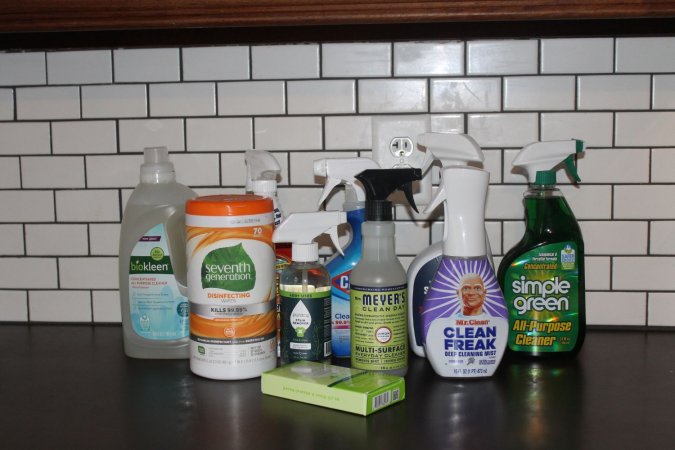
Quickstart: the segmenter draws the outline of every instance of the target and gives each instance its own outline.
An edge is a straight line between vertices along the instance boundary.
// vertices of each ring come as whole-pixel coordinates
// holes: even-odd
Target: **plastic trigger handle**
[[[336,187],[342,183],[342,180],[329,178],[326,182],[324,189],[320,198],[317,205],[321,205],[326,199],[335,187]]]
[[[343,255],[344,257],[344,253],[339,243],[339,240],[337,226],[333,226],[329,229],[328,234],[329,234],[334,245],[342,257]]]
[[[408,202],[415,212],[419,212],[414,201],[414,197],[412,191],[412,182],[407,182],[409,183],[402,184],[399,189],[403,191]]]
[[[446,197],[445,194],[445,190],[443,184],[441,184],[437,191],[435,196],[433,197],[431,201],[422,212],[425,214],[431,213],[438,205],[444,201]]]
[[[575,182],[579,182],[581,181],[579,176],[578,175],[574,162],[574,153],[566,158],[565,159],[565,165],[568,171],[573,178]]]

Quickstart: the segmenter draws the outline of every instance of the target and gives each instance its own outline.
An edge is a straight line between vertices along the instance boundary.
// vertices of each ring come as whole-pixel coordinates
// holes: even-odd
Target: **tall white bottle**
[[[131,195],[124,210],[120,236],[119,255],[119,286],[121,303],[124,349],[127,356],[137,358],[180,359],[189,357],[189,307],[185,295],[186,275],[185,232],[185,202],[197,195],[191,189],[175,181],[175,171],[165,147],[145,148],[144,161],[140,170],[140,182]]]
[[[410,348],[416,356],[425,357],[421,324],[421,313],[424,298],[431,284],[432,278],[436,273],[442,258],[442,241],[438,241],[420,252],[410,265],[407,272],[408,286],[408,319]],[[465,166],[471,163],[481,163],[485,160],[481,148],[475,140],[466,134],[450,133],[425,133],[418,136],[418,144],[426,147],[428,158],[423,171],[427,170],[434,161],[438,160],[443,168],[455,166]],[[444,217],[448,217],[447,203],[444,203]],[[489,260],[492,261],[489,242],[487,248]],[[443,241],[447,238],[444,227]]]

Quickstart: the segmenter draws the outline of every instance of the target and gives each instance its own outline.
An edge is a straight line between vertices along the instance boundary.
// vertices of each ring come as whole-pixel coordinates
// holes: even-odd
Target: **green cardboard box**
[[[405,399],[405,382],[403,377],[394,376],[331,365],[326,363],[299,361],[262,373],[261,384],[261,393],[349,412],[365,416]]]

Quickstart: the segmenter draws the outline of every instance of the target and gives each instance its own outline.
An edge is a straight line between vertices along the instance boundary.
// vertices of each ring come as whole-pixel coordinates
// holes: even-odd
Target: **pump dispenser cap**
[[[403,191],[408,202],[415,211],[418,211],[414,201],[412,190],[412,182],[421,179],[422,175],[421,169],[405,168],[398,168],[396,169],[368,169],[356,175],[356,178],[363,183],[366,195],[366,221],[393,221],[393,215],[392,211],[393,207],[392,203],[386,199],[396,190]]]
[[[288,216],[275,230],[272,237],[273,242],[277,243],[284,242],[288,242],[292,243],[292,257],[293,261],[302,262],[309,262],[318,261],[318,244],[314,242],[314,238],[324,233],[329,234],[334,244],[340,253],[343,254],[342,249],[339,244],[337,226],[346,222],[346,213],[338,211],[325,211],[321,212],[301,213],[295,213]]]
[[[448,256],[459,257],[480,257],[487,254],[484,217],[486,198],[489,181],[489,172],[484,170],[468,166],[454,166],[441,169],[441,184],[430,204],[425,208],[424,212],[429,213],[443,201],[447,202],[447,211],[451,212],[445,216],[445,239],[443,245],[443,253]]]
[[[144,149],[144,160],[140,170],[140,178],[142,182],[151,183],[171,181],[175,180],[175,172],[173,163],[169,159],[169,154],[166,147],[149,147]]]

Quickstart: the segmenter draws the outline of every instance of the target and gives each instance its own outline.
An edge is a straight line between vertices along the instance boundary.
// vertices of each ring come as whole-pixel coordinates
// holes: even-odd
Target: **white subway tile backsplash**
[[[640,37],[638,38],[617,38],[616,43],[616,72],[640,73],[659,72],[671,72],[675,71],[675,37]]]
[[[119,195],[117,190],[71,190],[67,191],[58,191],[55,193],[57,216],[57,221],[62,222],[107,222],[120,221]]]
[[[246,180],[245,160],[244,153],[230,153],[221,155],[221,186],[245,186]],[[238,193],[243,193],[243,188],[242,190]]]
[[[451,112],[458,111],[465,112],[488,111],[499,111],[501,106],[501,79],[497,78],[458,78],[454,79],[434,79],[430,81],[431,112]]]
[[[20,161],[18,157],[0,157],[0,189],[17,189],[21,188]]]
[[[662,182],[664,183],[675,182],[675,173],[672,169],[675,165],[675,148],[656,148],[651,150],[651,182]]]
[[[504,77],[504,110],[508,111],[531,110],[567,110],[574,109],[575,89],[575,78],[571,76],[536,76],[532,77]]]
[[[28,321],[27,291],[17,291],[3,290],[0,295],[0,321],[15,322],[24,322]]]
[[[586,303],[587,325],[619,325],[642,326],[646,325],[646,293],[622,292],[615,292],[588,292],[586,296]]]
[[[468,134],[472,136],[482,147],[520,147],[538,140],[538,114],[534,113],[508,113],[504,114],[499,113],[495,114],[470,114],[468,120]]]
[[[287,215],[291,212],[315,212],[322,192],[322,187],[318,186],[314,188],[305,188],[283,187],[279,189],[278,194],[279,201],[283,208],[286,215]]]
[[[428,92],[426,80],[414,79],[397,79],[389,80],[379,79],[377,80],[359,80],[358,85],[358,104],[359,112],[364,113],[405,113],[428,112]]]
[[[648,321],[647,325],[652,326],[675,326],[675,294],[671,293],[649,293],[648,298]]]
[[[0,120],[14,120],[14,89],[0,89]]]
[[[151,84],[149,92],[150,116],[158,117],[165,116],[175,117],[176,116],[208,116],[216,114],[215,84],[211,83],[164,83],[160,84]]]
[[[118,289],[118,261],[117,257],[69,257],[67,258],[59,258],[58,262],[59,268],[60,289]]]
[[[517,221],[507,221],[503,222],[503,252],[504,254],[516,245],[522,238],[524,234],[525,230],[525,224],[523,220]]]
[[[218,83],[217,87],[218,97],[218,114],[223,116],[234,115],[267,115],[284,114],[286,98],[285,91],[285,83],[282,81],[252,81],[248,82],[238,82]]]
[[[653,109],[675,109],[675,75],[655,75],[653,78],[653,84],[652,97]]]
[[[179,49],[175,48],[167,48],[165,49],[130,49],[114,50],[113,54],[114,62],[114,81],[117,83],[128,82],[147,82],[180,81],[180,64]]]
[[[249,70],[249,46],[225,46],[223,47],[206,47],[186,48],[182,49],[183,80],[187,81],[233,80],[238,80],[249,79],[250,75]]]
[[[87,121],[57,122],[52,122],[52,145],[54,154],[96,154],[117,153],[117,127],[115,121]]]
[[[572,112],[570,113],[541,113],[541,140],[553,140],[578,139],[584,140],[587,146],[594,147],[612,147],[613,123],[613,113],[580,113]]]
[[[290,160],[290,181],[292,185],[323,185],[325,178],[315,176],[313,170],[315,160],[326,158],[350,158],[358,156],[357,152],[315,152],[307,153],[291,153]]]
[[[372,144],[372,137],[371,128],[372,120],[370,116],[337,116],[335,117],[326,117],[324,126],[325,128],[325,144],[326,150],[359,149],[371,148]]]
[[[187,151],[239,151],[252,149],[252,119],[248,118],[206,118],[202,119],[187,119],[186,125],[187,139]]]
[[[675,204],[672,200],[675,196],[675,186],[671,185],[631,185],[627,186],[616,186],[614,189],[614,219],[675,219]]]
[[[490,184],[497,184],[502,182],[502,150],[483,150],[484,160],[482,164],[478,163],[471,165],[474,165],[490,172],[489,181]],[[439,173],[439,182],[440,180],[440,171]]]
[[[92,291],[92,297],[93,319],[94,323],[121,323],[121,313],[119,291]]]
[[[84,158],[80,156],[28,156],[21,158],[21,172],[23,188],[85,188]]]
[[[133,84],[131,85],[114,85],[84,86],[81,88],[82,104],[82,118],[110,118],[143,117],[147,116],[147,109],[146,86],[139,84]]]
[[[569,39],[541,39],[541,72],[545,74],[565,73],[613,73],[614,38],[571,38]]]
[[[656,291],[675,290],[675,278],[673,274],[675,270],[675,257],[656,256],[652,257],[646,256],[626,256],[624,257],[614,257],[613,260],[612,286],[613,290],[644,291]]]
[[[605,185],[588,185],[580,184],[578,185],[568,185],[560,186],[561,191],[565,197],[575,215],[576,219],[582,220],[603,219],[608,219],[612,218],[612,190],[611,186]]]
[[[397,254],[415,256],[423,249],[430,245],[430,228],[428,223],[424,222],[417,223],[413,222],[400,222],[395,222],[395,246]]]
[[[16,89],[16,103],[17,119],[22,120],[63,119],[72,119],[80,117],[80,105],[79,88],[74,86],[66,87],[40,87],[20,88]]]
[[[46,84],[46,65],[44,52],[30,52],[20,53],[0,53],[0,86],[7,86],[42,85]]]
[[[607,257],[585,256],[585,271],[586,275],[585,282],[587,290],[610,290],[611,270],[611,258]]]
[[[88,242],[87,225],[83,224],[28,224],[25,229],[26,243],[26,255],[32,256],[84,255],[88,254]]]
[[[149,119],[145,120],[119,120],[119,144],[120,152],[142,152],[144,148],[148,147],[165,146],[170,151],[185,151],[184,123],[183,119]]]
[[[659,255],[664,255],[675,254],[675,221],[652,221],[650,224],[650,245],[649,250],[650,254]]]
[[[191,153],[187,154],[172,154],[171,157],[174,163],[176,171],[176,180],[180,183],[190,186],[217,186],[220,184],[219,163],[219,155],[212,153],[202,154]]]
[[[336,114],[343,113],[347,114],[356,112],[355,83],[353,80],[315,80],[311,81],[289,81],[287,84],[288,114]]]
[[[24,289],[28,288],[41,289],[53,289],[58,288],[57,269],[56,259],[49,258],[11,257],[9,258],[0,258],[0,289]]]
[[[92,317],[91,312],[91,295],[89,291],[74,291],[63,290],[59,291],[29,291],[29,308],[31,321],[40,322],[90,322]]]
[[[522,203],[522,199],[525,188],[524,186],[490,185],[488,191],[485,215],[487,219],[507,219],[518,220],[524,218],[524,212]]]
[[[672,125],[675,121],[675,112],[624,112],[622,113],[616,113],[616,146],[671,146],[675,145],[675,129]]]
[[[89,51],[69,51],[47,52],[47,67],[48,83],[52,85],[73,84],[87,84],[108,83],[112,83],[112,55],[110,50],[93,50]]]
[[[464,42],[399,42],[394,44],[394,76],[426,76],[459,75],[464,74]]]
[[[90,254],[94,256],[114,256],[118,254],[119,246],[120,228],[120,224],[115,223],[111,224],[89,224],[89,242]]]
[[[16,256],[25,254],[24,245],[24,227],[20,224],[0,224],[0,255],[5,256],[5,255]]]
[[[27,223],[38,222],[50,222],[54,221],[54,195],[52,191],[30,190],[26,191],[10,190],[0,191],[0,222],[23,222]]]
[[[140,166],[143,161],[143,155],[94,155],[86,157],[87,188],[113,188],[134,187],[139,183],[140,173]]]
[[[387,43],[338,43],[334,44],[322,44],[322,77],[386,77],[391,75],[391,44]]]
[[[322,148],[322,121],[320,117],[290,117],[268,118],[254,118],[254,145],[255,149],[266,150],[314,150]]]
[[[50,154],[50,130],[49,123],[43,122],[5,122],[0,124],[0,154],[9,155],[25,155]]]
[[[538,40],[504,40],[502,41],[471,41],[467,43],[467,75],[525,74],[536,74],[538,66]]]
[[[650,154],[648,149],[605,149],[591,148],[586,150],[582,156],[577,159],[577,169],[582,183],[649,183]],[[564,176],[563,171],[558,171],[559,177]]]
[[[315,44],[299,44],[297,45],[281,45],[255,46],[251,47],[252,69],[252,79],[294,79],[319,78],[319,45]]]
[[[430,128],[432,132],[460,133],[464,133],[465,126],[464,123],[464,114],[435,114],[430,116]]]
[[[583,221],[579,222],[584,240],[586,255],[645,255],[647,252],[648,230],[648,223],[639,221]]]
[[[590,75],[578,77],[578,106],[580,110],[609,110],[650,109],[650,92],[651,80],[649,75]]]

